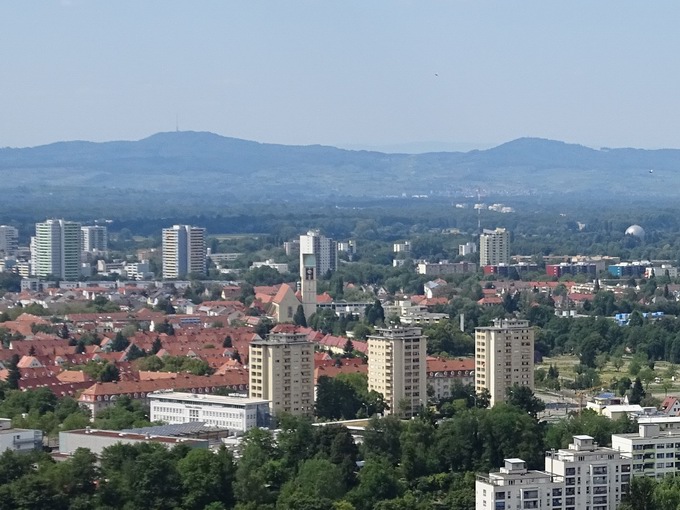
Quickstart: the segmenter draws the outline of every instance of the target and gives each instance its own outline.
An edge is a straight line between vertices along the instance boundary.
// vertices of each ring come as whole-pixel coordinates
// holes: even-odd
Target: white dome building
[[[645,237],[645,233],[644,229],[640,226],[636,224],[635,224],[628,227],[625,232],[625,235],[629,235],[635,237],[643,239]]]

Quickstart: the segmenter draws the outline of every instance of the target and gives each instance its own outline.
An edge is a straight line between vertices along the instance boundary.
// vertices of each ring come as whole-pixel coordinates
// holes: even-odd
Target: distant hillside
[[[171,132],[157,134],[142,140],[95,143],[79,141],[63,142],[32,148],[0,148],[0,168],[5,196],[19,201],[40,198],[40,190],[51,193],[50,200],[77,195],[84,202],[95,200],[102,206],[108,199],[113,204],[130,196],[143,197],[147,194],[185,197],[187,201],[197,199],[246,201],[302,197],[373,196],[425,194],[454,195],[481,189],[488,193],[541,195],[579,193],[604,199],[612,195],[641,197],[666,195],[680,185],[680,150],[595,149],[550,140],[523,138],[486,150],[432,153],[414,155],[345,150],[324,146],[290,146],[252,142],[203,132]]]

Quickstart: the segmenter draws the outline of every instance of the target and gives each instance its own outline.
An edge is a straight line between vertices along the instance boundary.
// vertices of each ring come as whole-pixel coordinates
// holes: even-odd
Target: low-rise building
[[[0,453],[9,450],[16,452],[26,452],[41,449],[43,444],[43,434],[41,430],[12,428],[11,419],[0,418]]]
[[[459,262],[455,262],[441,261],[443,262],[436,263],[420,262],[417,266],[417,273],[423,275],[434,276],[453,274],[473,273],[477,271],[477,265],[474,263],[465,261]]]
[[[440,399],[450,397],[452,388],[458,385],[463,386],[474,384],[474,369],[475,363],[473,358],[461,359],[450,359],[427,357],[427,385],[433,389],[435,398]]]
[[[263,262],[253,262],[251,268],[252,269],[263,267],[269,267],[276,270],[282,274],[289,272],[289,265],[286,263],[277,263],[270,259],[268,259]]]
[[[148,398],[150,406],[150,418],[152,422],[158,421],[170,424],[176,424],[192,422],[204,422],[208,425],[227,429],[240,433],[255,427],[269,427],[269,401],[261,399],[253,399],[242,396],[225,396],[166,391],[158,391],[150,394]]]
[[[209,445],[209,440],[146,434],[141,434],[108,430],[102,430],[86,428],[77,430],[59,432],[59,454],[64,455],[71,455],[79,448],[86,448],[96,455],[100,455],[105,448],[118,444],[135,444],[147,442],[158,443],[169,449],[180,444],[193,448],[200,448],[207,449]]]

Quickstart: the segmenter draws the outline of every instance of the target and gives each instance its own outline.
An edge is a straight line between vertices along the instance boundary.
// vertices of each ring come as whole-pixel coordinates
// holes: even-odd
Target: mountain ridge
[[[0,171],[5,176],[5,193],[41,186],[97,192],[97,188],[109,186],[174,194],[193,193],[213,198],[224,192],[246,202],[265,196],[298,197],[423,195],[432,194],[452,196],[480,188],[491,194],[591,194],[606,198],[606,193],[635,196],[660,196],[680,186],[680,149],[593,148],[544,138],[522,137],[488,149],[460,152],[433,152],[413,154],[344,149],[325,145],[295,145],[273,144],[222,136],[211,132],[184,131],[157,133],[136,141],[64,141],[33,147],[0,149]]]

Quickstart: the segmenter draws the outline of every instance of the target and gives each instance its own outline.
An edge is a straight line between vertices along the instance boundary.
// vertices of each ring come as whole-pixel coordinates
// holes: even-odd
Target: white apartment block
[[[675,475],[680,468],[680,430],[676,429],[662,430],[659,424],[640,423],[638,433],[620,434],[612,434],[612,448],[624,454],[632,457],[632,472],[633,476],[645,475],[650,477],[661,478],[670,475]]]
[[[505,401],[507,389],[516,384],[534,389],[534,330],[526,320],[503,319],[495,319],[493,326],[485,327],[479,327],[475,329],[475,389],[478,394],[487,388],[491,395],[491,405]]]
[[[314,347],[305,334],[291,333],[270,333],[266,340],[256,340],[250,343],[249,352],[249,398],[254,399],[261,399],[269,401],[270,413],[276,415],[284,412],[296,415],[312,415],[314,411],[314,384],[313,380],[314,366]]]
[[[206,274],[206,254],[205,229],[188,225],[176,225],[162,230],[162,247],[163,279],[177,279],[182,278],[191,273]]]
[[[510,510],[530,508],[541,509],[550,508],[553,496],[560,497],[563,489],[560,483],[559,487],[551,474],[542,471],[528,470],[526,466],[526,462],[518,458],[503,459],[505,464],[498,472],[489,473],[488,475],[477,475],[475,487],[475,510]],[[562,506],[557,507],[562,510]]]
[[[36,233],[33,246],[33,266],[35,275],[42,277],[51,275],[55,278],[72,281],[78,280],[81,275],[81,224],[61,219],[50,219],[44,222],[36,224]]]
[[[368,336],[368,390],[374,390],[382,394],[389,407],[388,412],[394,414],[402,413],[409,417],[417,414],[422,406],[427,405],[426,366],[426,337],[422,335],[421,327],[390,327],[377,329],[375,335]]]
[[[15,255],[18,249],[18,230],[14,227],[6,225],[0,225],[0,256],[6,256],[4,257]]]
[[[509,249],[510,241],[510,234],[505,228],[498,228],[494,230],[484,230],[480,237],[480,266],[504,264],[509,264],[510,260],[510,253]]]
[[[108,238],[107,227],[98,225],[93,226],[81,226],[81,251],[86,252],[106,252],[108,248]]]
[[[333,271],[337,270],[337,242],[320,234],[319,230],[311,230],[306,233],[308,234],[300,236],[300,262],[301,272],[304,265],[305,255],[314,255],[316,270],[316,279],[323,277],[329,271]],[[304,274],[300,276],[304,279]]]
[[[25,452],[42,449],[43,445],[43,434],[41,430],[27,429],[22,429],[12,428],[11,420],[6,418],[0,418],[0,454],[7,450],[11,450],[15,452]]]
[[[614,449],[598,447],[590,436],[575,436],[568,448],[545,453],[545,471],[535,471],[527,470],[525,462],[521,459],[505,459],[505,466],[497,473],[477,476],[476,485],[476,510],[544,509],[563,510],[615,510],[628,489],[631,475],[631,459]]]
[[[249,398],[237,396],[224,396],[168,391],[158,391],[147,395],[150,406],[150,421],[154,422],[159,421],[168,424],[177,424],[193,422],[203,422],[210,426],[227,429],[241,433],[255,427],[269,427],[269,404],[267,400]]]
[[[469,243],[461,244],[459,246],[459,254],[460,256],[464,256],[476,253],[477,251],[477,247],[476,243],[472,242],[467,242]]]

